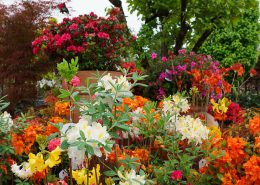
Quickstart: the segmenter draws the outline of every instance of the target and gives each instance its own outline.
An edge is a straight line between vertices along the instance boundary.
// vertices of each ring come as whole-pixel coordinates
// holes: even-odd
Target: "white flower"
[[[85,150],[81,149],[83,150],[78,150],[77,147],[71,146],[68,149],[68,155],[71,160],[72,164],[72,168],[73,170],[81,168],[85,158]]]
[[[196,144],[201,144],[203,140],[209,139],[208,138],[209,131],[207,127],[203,125],[200,119],[198,118],[195,119],[188,115],[189,116],[185,116],[179,117],[178,118],[174,124],[176,131],[180,133],[182,136],[182,140],[188,139],[189,143],[190,142],[194,141]]]
[[[184,97],[183,97],[178,94],[174,94],[176,95],[171,96],[163,101],[163,106],[162,110],[164,114],[165,115],[169,114],[169,115],[173,117],[173,116],[177,116],[181,113],[186,113],[189,109],[190,108],[188,102],[188,100]]]
[[[115,87],[116,82],[113,78],[112,80],[112,77],[109,72],[108,74],[102,77],[98,82],[98,87],[102,87],[106,90],[105,91],[111,90],[113,87],[114,85]]]
[[[33,174],[34,173],[30,170],[29,163],[27,162],[22,163],[21,165],[13,164],[11,167],[11,171],[18,177],[22,179],[26,179],[30,178]]]
[[[132,96],[132,92],[130,91],[132,87],[128,80],[127,81],[126,76],[122,76],[122,75],[119,77],[117,77],[117,85],[121,86],[120,87],[120,93],[119,91],[118,96]]]
[[[9,131],[13,124],[13,121],[10,114],[9,113],[5,111],[4,113],[0,115],[0,121],[1,131],[5,132],[6,133]]]
[[[89,119],[81,119],[80,118],[79,123],[70,125],[72,127],[70,128],[68,127],[64,133],[65,133],[65,137],[70,145],[77,141],[83,141],[85,142],[92,147],[96,156],[101,157],[102,155],[99,144],[107,145],[106,144],[108,140],[110,140],[111,137],[107,131],[107,130],[106,126],[103,126],[99,123],[95,122],[91,122],[91,120]],[[85,137],[85,140],[82,139],[80,132],[84,132],[83,133]],[[71,155],[74,152],[70,151]],[[74,149],[73,147],[71,150]]]
[[[125,96],[131,96],[133,95],[131,91],[132,85],[127,79],[126,76],[121,75],[120,77],[116,77],[114,80],[110,74],[109,72],[108,74],[104,76],[100,79],[99,79],[98,83],[98,87],[100,87],[104,89],[104,92],[109,93],[111,94],[113,98],[121,98]]]
[[[41,88],[44,88],[46,86],[51,88],[55,86],[56,85],[56,81],[54,79],[50,80],[43,78],[43,79],[37,82],[37,86]]]
[[[132,169],[129,173],[127,172],[124,173],[124,175],[119,171],[118,170],[118,175],[121,181],[118,183],[121,185],[144,185],[146,181],[145,180],[145,175],[139,176],[141,175],[137,175],[135,170]]]

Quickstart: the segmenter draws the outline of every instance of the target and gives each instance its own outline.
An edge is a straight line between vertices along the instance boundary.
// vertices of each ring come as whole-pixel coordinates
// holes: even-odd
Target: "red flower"
[[[77,30],[78,29],[78,25],[74,23],[72,25],[71,24],[69,28],[72,32],[72,30]]]
[[[173,180],[177,180],[177,181],[182,179],[183,175],[181,170],[176,170],[171,173],[171,177]]]
[[[257,74],[256,70],[252,68],[252,70],[251,68],[249,72],[251,77],[255,76]]]
[[[243,66],[239,63],[235,63],[232,67],[231,65],[231,69],[238,73],[238,76],[242,76],[244,72],[244,70]]]
[[[97,38],[109,39],[109,34],[108,34],[104,32],[99,32],[97,36],[99,37]]]

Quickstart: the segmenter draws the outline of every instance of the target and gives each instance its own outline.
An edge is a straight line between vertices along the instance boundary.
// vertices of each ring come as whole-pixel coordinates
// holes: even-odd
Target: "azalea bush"
[[[178,55],[175,55],[169,51],[169,57],[163,56],[160,58],[154,51],[151,55],[151,65],[154,66],[151,71],[147,71],[152,74],[149,81],[151,88],[150,92],[152,91],[155,96],[152,98],[160,99],[170,94],[183,91],[190,92],[193,96],[194,102],[197,98],[198,101],[206,101],[205,104],[208,104],[208,100],[212,98],[216,100],[221,98],[226,95],[232,93],[237,96],[241,91],[244,84],[249,78],[256,75],[256,71],[253,69],[250,70],[248,75],[244,73],[244,67],[238,62],[231,66],[226,68],[220,66],[220,62],[214,60],[211,56],[207,56],[202,54],[197,54],[193,52],[189,52],[184,49],[178,51]]]
[[[128,33],[126,24],[120,20],[121,12],[118,8],[109,9],[109,14],[107,18],[99,17],[95,14],[93,12],[87,15],[82,15],[78,17],[71,18],[66,18],[60,23],[50,21],[49,24],[32,43],[33,51],[38,62],[45,62],[46,60],[54,62],[55,64],[59,62],[64,58],[69,60],[78,56],[80,62],[79,64],[80,70],[91,70],[95,69],[102,70],[116,70],[116,65],[120,65],[127,53],[126,48],[134,40],[130,34]]]

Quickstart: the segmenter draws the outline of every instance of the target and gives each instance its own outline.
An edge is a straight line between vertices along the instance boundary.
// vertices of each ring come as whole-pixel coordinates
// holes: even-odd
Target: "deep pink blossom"
[[[162,62],[167,62],[167,60],[168,60],[166,56],[164,56],[161,58]]]
[[[55,150],[59,145],[60,147],[61,141],[61,139],[59,138],[55,138],[51,140],[50,141],[48,145],[48,150],[51,151]]]
[[[151,55],[151,57],[153,60],[157,58],[157,55],[154,51]]]
[[[187,53],[186,49],[181,49],[178,51],[178,55],[179,54],[185,55]]]
[[[74,76],[71,81],[70,83],[74,86],[75,86],[75,87],[80,85],[80,81],[79,77],[75,76]]]
[[[134,35],[132,35],[132,40],[135,41],[136,41],[137,37]]]
[[[109,39],[109,34],[108,34],[104,32],[99,32],[97,36],[100,38],[107,39]]]
[[[181,180],[183,176],[182,171],[180,170],[176,170],[172,172],[171,175],[172,180]]]
[[[77,30],[78,29],[78,25],[76,23],[72,23],[74,24],[70,25],[69,29],[72,31],[73,30]]]

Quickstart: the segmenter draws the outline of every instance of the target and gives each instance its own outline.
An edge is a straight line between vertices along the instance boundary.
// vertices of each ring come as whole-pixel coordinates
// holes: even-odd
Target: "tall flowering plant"
[[[78,17],[71,18],[66,18],[60,23],[50,22],[49,24],[32,43],[33,48],[33,52],[36,56],[36,60],[44,61],[49,60],[56,62],[60,62],[64,58],[69,60],[78,56],[80,61],[79,66],[81,70],[90,70],[94,69],[103,70],[114,70],[119,63],[126,54],[125,47],[134,39],[128,34],[126,24],[120,21],[120,16],[121,12],[117,8],[110,10],[108,18],[100,17],[93,13],[93,12],[87,15],[82,15]]]

